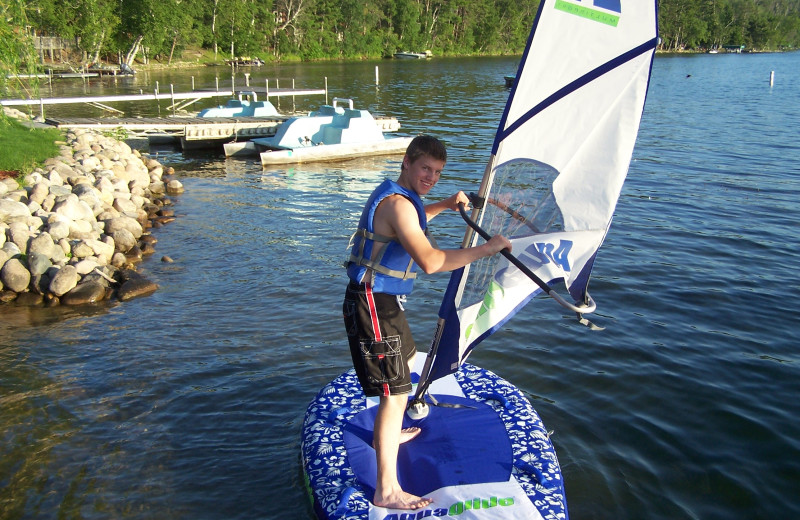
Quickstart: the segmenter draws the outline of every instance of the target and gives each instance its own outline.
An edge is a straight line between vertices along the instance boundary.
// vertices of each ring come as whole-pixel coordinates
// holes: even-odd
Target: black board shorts
[[[366,396],[385,396],[410,393],[412,389],[411,376],[408,363],[417,351],[404,312],[395,294],[373,293],[369,284],[361,284],[351,281],[347,288],[343,304],[343,312],[344,322],[348,337],[353,364],[359,381]]]

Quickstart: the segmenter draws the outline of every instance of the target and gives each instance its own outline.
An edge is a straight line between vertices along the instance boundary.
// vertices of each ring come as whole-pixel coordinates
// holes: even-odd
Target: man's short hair
[[[423,156],[428,156],[434,159],[446,162],[447,158],[447,153],[445,145],[437,138],[427,135],[419,135],[413,139],[407,148],[406,155],[411,163]]]

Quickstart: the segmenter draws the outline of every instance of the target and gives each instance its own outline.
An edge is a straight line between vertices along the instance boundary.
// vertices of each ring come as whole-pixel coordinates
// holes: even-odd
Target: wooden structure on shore
[[[288,116],[273,118],[247,117],[217,117],[209,118],[187,117],[119,118],[49,118],[44,121],[48,124],[63,129],[87,128],[105,130],[121,129],[133,137],[146,137],[152,143],[163,143],[178,142],[184,150],[200,149],[221,147],[224,143],[234,141],[245,141],[256,138],[274,136],[278,127],[287,120]],[[401,126],[395,117],[377,117],[376,121],[384,132],[397,131]]]
[[[63,129],[88,128],[104,130],[121,130],[131,137],[146,137],[152,143],[179,142],[184,150],[220,147],[227,142],[274,136],[277,129],[290,116],[268,117],[185,117],[175,115],[177,111],[182,111],[199,100],[218,97],[235,97],[239,94],[255,92],[268,98],[273,97],[290,97],[312,95],[325,95],[326,105],[328,94],[326,77],[325,89],[269,88],[268,82],[261,88],[249,85],[242,87],[195,89],[188,92],[174,92],[172,85],[168,93],[159,92],[158,87],[151,93],[72,97],[66,98],[16,99],[0,100],[0,106],[24,106],[39,105],[42,119],[48,124]],[[112,102],[149,101],[158,101],[167,99],[172,103],[166,109],[173,112],[173,117],[148,117],[48,118],[44,118],[44,106],[60,104],[84,104],[112,112],[122,116],[123,112],[107,105]],[[375,118],[384,132],[397,131],[401,126],[395,117],[381,118]]]
[[[150,101],[170,100],[171,104],[166,108],[173,111],[182,110],[199,100],[217,97],[235,97],[242,92],[255,92],[266,97],[294,97],[304,95],[325,95],[327,100],[327,81],[326,87],[322,89],[310,89],[280,88],[270,89],[268,83],[262,88],[251,86],[239,88],[213,88],[193,90],[188,92],[175,92],[171,85],[170,92],[162,92],[156,87],[153,93],[127,94],[57,98],[42,98],[10,99],[0,100],[0,106],[40,106],[40,115],[44,119],[44,106],[60,104],[85,104],[113,112],[120,113],[122,112],[105,104],[111,102]]]

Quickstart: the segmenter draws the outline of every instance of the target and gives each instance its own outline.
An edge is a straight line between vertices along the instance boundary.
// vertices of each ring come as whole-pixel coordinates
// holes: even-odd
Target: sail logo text
[[[556,0],[555,9],[615,27],[618,25],[621,12],[621,0]]]
[[[560,240],[558,245],[546,242],[537,242],[530,245],[517,255],[518,259],[534,272],[547,264],[553,263],[566,273],[571,271],[569,259],[569,254],[574,243],[570,240]],[[495,280],[503,286],[508,286],[506,277],[510,275],[507,271],[513,268],[509,267],[497,271],[495,275]],[[524,274],[514,268],[510,272],[512,273],[517,272],[520,278],[524,278]]]
[[[492,497],[488,499],[477,498],[461,502],[457,502],[453,504],[448,508],[443,508],[427,509],[416,512],[401,513],[401,514],[394,513],[386,515],[382,520],[420,520],[424,518],[437,517],[451,517],[460,515],[466,511],[471,510],[487,509],[499,506],[506,507],[514,505],[514,497],[502,498]]]

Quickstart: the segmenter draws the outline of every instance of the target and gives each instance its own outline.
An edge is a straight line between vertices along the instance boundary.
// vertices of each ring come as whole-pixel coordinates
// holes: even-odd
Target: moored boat
[[[254,139],[247,143],[229,143],[225,145],[226,156],[236,156],[254,154],[259,154],[263,165],[326,161],[334,161],[373,155],[390,155],[403,153],[412,139],[411,137],[398,137],[388,138],[384,136],[385,122],[380,123],[366,110],[354,110],[352,99],[334,98],[332,105],[325,105],[305,116],[291,117],[279,127],[273,137]],[[395,119],[391,129],[396,130],[399,126]],[[340,102],[348,102],[347,107],[339,106]]]
[[[265,117],[270,118],[283,117],[278,112],[272,103],[267,100],[259,101],[256,92],[252,91],[240,91],[237,99],[231,99],[227,101],[226,105],[205,109],[198,113],[198,117],[206,118],[217,117]]]
[[[407,51],[397,52],[393,54],[394,58],[399,59],[426,59],[432,57],[432,53],[429,49],[421,53]]]

